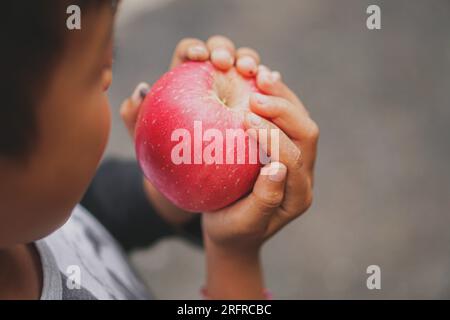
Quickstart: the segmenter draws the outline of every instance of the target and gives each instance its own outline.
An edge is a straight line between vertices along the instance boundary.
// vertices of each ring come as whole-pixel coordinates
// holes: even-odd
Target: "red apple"
[[[155,83],[142,104],[136,127],[136,148],[137,158],[145,175],[158,190],[178,207],[193,212],[210,212],[227,206],[248,193],[252,188],[262,165],[250,156],[250,148],[257,148],[255,140],[250,139],[243,127],[244,112],[249,109],[249,94],[257,91],[254,79],[242,77],[234,68],[227,72],[218,71],[210,62],[186,62],[165,74]],[[227,132],[244,132],[245,155],[239,147],[238,138],[231,144],[227,137]]]

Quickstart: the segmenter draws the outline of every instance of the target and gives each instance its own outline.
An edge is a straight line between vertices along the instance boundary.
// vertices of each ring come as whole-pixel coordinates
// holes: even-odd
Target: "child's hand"
[[[264,94],[253,94],[250,99],[251,112],[246,116],[245,124],[246,128],[263,129],[281,129],[279,143],[279,160],[268,165],[273,171],[272,175],[259,175],[251,194],[232,205],[221,210],[203,215],[203,227],[207,258],[208,280],[207,289],[209,297],[227,299],[263,298],[263,284],[258,252],[263,242],[308,209],[312,202],[313,172],[319,132],[318,128],[299,99],[281,80],[279,72],[272,72],[267,68],[260,65],[257,77],[257,85]],[[270,141],[263,147],[270,152]]]
[[[252,112],[248,113],[245,120],[245,127],[257,129],[281,129],[279,143],[279,160],[268,165],[275,174],[267,176],[259,175],[251,194],[233,205],[218,211],[204,215],[204,226],[207,237],[213,242],[222,246],[235,246],[241,249],[246,246],[251,247],[258,247],[264,241],[302,213],[311,205],[312,199],[313,173],[318,137],[318,128],[303,105],[293,92],[281,81],[279,73],[270,71],[267,67],[260,66],[257,78],[257,85],[265,94],[253,94],[250,99],[250,107]],[[263,149],[270,148],[270,141]]]
[[[172,62],[171,69],[179,64],[189,60],[194,61],[205,61],[209,59],[214,66],[219,69],[225,71],[235,66],[240,74],[247,77],[255,76],[257,72],[260,59],[258,53],[254,50],[247,47],[242,47],[236,50],[232,41],[225,37],[217,35],[208,39],[206,43],[198,39],[187,38],[180,41],[175,50]]]
[[[205,61],[209,59],[217,68],[225,71],[231,68],[235,65],[237,70],[244,76],[255,76],[258,70],[259,56],[255,51],[249,48],[243,47],[236,50],[234,44],[228,39],[222,36],[212,36],[206,43],[197,39],[187,38],[180,41],[176,48],[172,60],[171,69],[179,64],[189,60],[196,61]],[[182,224],[188,221],[193,215],[177,208],[161,195],[147,179],[144,179],[144,187],[150,200],[160,214],[168,221],[174,224]],[[150,89],[149,85],[145,83],[140,83],[136,88],[131,97],[124,101],[120,110],[122,118],[129,132],[130,136],[134,138],[135,127],[141,103]]]
[[[198,39],[186,38],[180,41],[176,47],[172,60],[170,69],[186,61],[205,61],[210,60],[213,65],[217,68],[225,71],[235,66],[239,73],[244,76],[250,77],[256,75],[258,70],[258,66],[260,59],[258,53],[254,50],[246,47],[242,47],[236,50],[232,41],[225,37],[221,36],[214,36],[208,39],[206,43]],[[139,83],[131,97],[123,102],[120,111],[124,122],[131,136],[134,137],[134,131],[140,105],[150,88],[148,84],[144,83]]]

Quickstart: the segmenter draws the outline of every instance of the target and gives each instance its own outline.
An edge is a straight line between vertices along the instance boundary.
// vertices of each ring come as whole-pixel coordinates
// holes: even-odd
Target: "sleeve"
[[[159,215],[152,206],[145,193],[143,185],[142,174],[136,162],[131,160],[108,159],[101,165],[83,198],[81,204],[113,235],[126,251],[146,247],[165,237],[174,236],[180,236],[197,245],[202,245],[202,235],[199,215],[181,227],[174,227]]]

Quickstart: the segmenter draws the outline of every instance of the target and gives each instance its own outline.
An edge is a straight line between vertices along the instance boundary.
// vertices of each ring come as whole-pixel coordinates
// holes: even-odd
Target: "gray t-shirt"
[[[176,236],[202,246],[202,235],[200,215],[196,215],[192,220],[181,227],[173,227],[157,213],[148,199],[143,187],[142,174],[136,162],[132,160],[109,159],[102,163],[79,205],[74,209],[71,217],[63,227],[36,243],[44,271],[44,286],[41,299],[146,299],[153,298],[144,286],[128,263],[126,254],[141,248],[147,248],[166,237]]]
[[[152,297],[129,264],[123,250],[105,228],[86,210],[78,205],[73,211],[71,218],[59,229],[45,238],[40,240],[35,243],[41,258],[43,273],[43,288],[40,300],[101,299],[148,299]]]

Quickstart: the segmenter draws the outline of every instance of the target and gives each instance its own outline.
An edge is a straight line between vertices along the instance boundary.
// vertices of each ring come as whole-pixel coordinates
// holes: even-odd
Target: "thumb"
[[[130,98],[126,99],[123,103],[120,109],[120,113],[126,127],[129,132],[130,136],[134,137],[134,130],[139,112],[139,109],[142,102],[147,94],[149,90],[149,85],[143,82],[137,85]]]
[[[262,168],[259,176],[255,184],[252,192],[247,198],[250,202],[249,204],[251,208],[250,212],[257,214],[261,220],[261,216],[268,219],[275,210],[275,209],[281,205],[284,195],[285,183],[287,172],[287,167],[283,164],[279,162],[271,162],[271,163]]]
[[[204,226],[207,230],[213,220],[218,221],[223,226],[228,225],[232,227],[232,234],[257,236],[259,238],[265,237],[272,217],[282,202],[284,195],[285,184],[287,169],[284,164],[277,162],[272,162],[261,169],[261,171],[250,194],[241,200],[230,206],[213,213],[203,215]],[[221,227],[222,231],[225,228]]]

